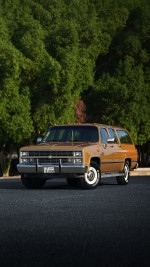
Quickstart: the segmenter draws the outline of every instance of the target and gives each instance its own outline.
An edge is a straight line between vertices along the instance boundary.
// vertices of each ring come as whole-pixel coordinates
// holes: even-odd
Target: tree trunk
[[[11,163],[12,157],[12,153],[9,153],[7,156],[3,150],[1,153],[1,166],[3,174],[3,177],[5,177],[9,176],[9,174]]]

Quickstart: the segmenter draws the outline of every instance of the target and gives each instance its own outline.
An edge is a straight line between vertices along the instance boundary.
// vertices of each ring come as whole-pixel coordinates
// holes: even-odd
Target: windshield
[[[46,142],[97,142],[99,141],[98,134],[98,128],[94,126],[53,126],[55,127],[51,127],[43,141]]]

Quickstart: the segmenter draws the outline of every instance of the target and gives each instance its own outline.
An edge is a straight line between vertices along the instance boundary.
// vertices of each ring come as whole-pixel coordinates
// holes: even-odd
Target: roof
[[[91,126],[104,127],[108,127],[121,129],[125,129],[125,128],[118,126],[109,125],[105,124],[95,123],[96,122],[92,123],[74,123],[62,124],[58,125],[60,124],[56,125],[52,125],[51,127],[56,126]]]

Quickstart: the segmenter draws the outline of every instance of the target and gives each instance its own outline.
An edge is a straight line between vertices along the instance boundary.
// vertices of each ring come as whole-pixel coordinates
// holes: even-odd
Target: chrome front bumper
[[[61,164],[57,165],[38,165],[22,164],[18,164],[17,166],[18,172],[23,174],[28,173],[32,173],[37,174],[35,173],[43,174],[41,173],[45,174],[44,168],[50,168],[48,167],[54,168],[54,171],[52,173],[60,174],[70,174],[68,173],[75,174],[81,174],[86,173],[88,169],[88,165],[65,165]],[[50,171],[48,174],[52,174],[51,173]]]

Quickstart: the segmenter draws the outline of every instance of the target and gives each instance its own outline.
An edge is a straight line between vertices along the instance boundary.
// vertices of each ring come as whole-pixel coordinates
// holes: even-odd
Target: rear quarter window
[[[129,133],[123,130],[116,130],[117,133],[119,137],[121,143],[124,144],[132,144],[133,143],[131,138],[129,134],[127,134]]]
[[[100,128],[100,138],[102,143],[106,144],[107,142],[107,138],[108,140],[109,136],[106,129],[104,128]]]
[[[118,143],[116,134],[114,130],[115,129],[109,128],[108,129],[109,133],[111,138],[114,138],[114,143]]]

